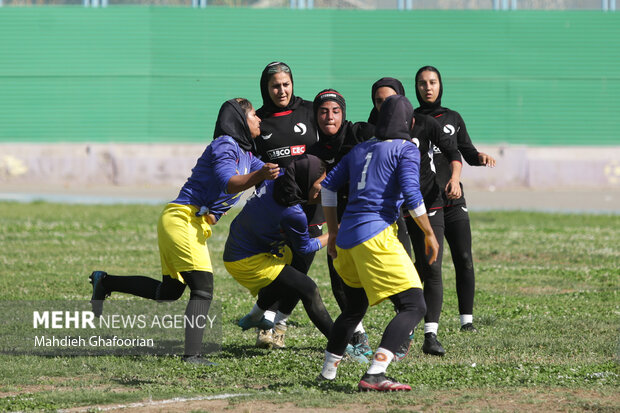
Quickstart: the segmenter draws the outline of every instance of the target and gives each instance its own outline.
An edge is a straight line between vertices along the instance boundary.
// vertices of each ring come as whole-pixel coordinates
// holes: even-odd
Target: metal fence
[[[408,10],[439,9],[466,10],[593,10],[616,11],[616,0],[0,0],[0,6],[24,7],[37,6],[82,6],[87,7],[134,6],[198,7],[203,8],[215,6],[220,7],[277,8],[308,9],[360,9],[365,10],[388,9]]]

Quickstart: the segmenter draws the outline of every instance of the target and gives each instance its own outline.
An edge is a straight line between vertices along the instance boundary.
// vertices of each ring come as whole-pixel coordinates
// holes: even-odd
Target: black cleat
[[[462,325],[460,329],[460,331],[465,332],[477,332],[477,330],[472,323],[467,323],[463,325]]]
[[[424,342],[422,347],[422,351],[426,354],[438,356],[444,356],[445,350],[437,339],[437,334],[430,332],[429,333],[425,333],[425,337]]]
[[[102,283],[103,279],[109,274],[103,271],[93,271],[89,277],[90,282],[93,287],[92,297],[90,302],[92,307],[93,312],[96,317],[100,317],[102,313],[103,307],[103,302],[107,296],[111,295],[106,292],[105,288]]]
[[[201,355],[194,355],[190,356],[186,355],[187,356],[183,356],[183,361],[186,363],[195,365],[212,366],[217,366],[217,363],[215,363],[205,358]]]

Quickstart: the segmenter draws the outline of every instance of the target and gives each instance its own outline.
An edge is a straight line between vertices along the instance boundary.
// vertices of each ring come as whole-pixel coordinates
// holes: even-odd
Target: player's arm
[[[337,258],[336,246],[336,242],[339,226],[337,213],[338,189],[344,186],[349,181],[348,168],[348,164],[351,152],[343,157],[341,161],[329,172],[321,184],[321,200],[324,215],[328,229],[327,252],[333,258]]]
[[[332,191],[326,188],[322,188],[321,195],[324,216],[328,227],[327,253],[333,258],[337,258],[336,245],[336,239],[338,234],[339,224],[338,226],[337,207],[337,191]]]
[[[430,118],[431,128],[430,139],[441,151],[449,160],[452,172],[450,179],[444,189],[446,194],[449,199],[459,199],[462,195],[460,184],[460,180],[462,165],[462,158],[457,146],[456,142],[444,133],[439,123],[434,118]]]
[[[428,258],[430,255],[429,261],[429,265],[433,264],[437,260],[439,249],[439,245],[432,228],[427,214],[424,205],[422,204],[422,208],[424,208],[424,213],[417,215],[420,211],[417,208],[413,210],[409,210],[409,212],[420,229],[424,232],[425,236],[424,240],[425,246],[425,253]]]
[[[416,148],[414,151],[411,146],[405,148],[400,159],[397,172],[400,186],[402,190],[409,213],[416,223],[425,234],[425,253],[429,257],[429,265],[437,260],[439,249],[439,245],[433,231],[427,214],[422,195],[420,191],[419,176],[419,161],[420,155]]]
[[[286,237],[290,243],[293,250],[298,253],[304,255],[315,252],[324,247],[327,243],[327,235],[322,235],[318,237],[311,238],[308,231],[308,223],[305,215],[301,208],[297,209],[289,208],[284,215],[280,224],[284,232]]]
[[[457,141],[458,149],[467,163],[473,166],[483,166],[494,167],[496,163],[495,159],[486,153],[479,152],[473,143],[469,135],[464,121],[460,115],[455,112],[457,116]]]
[[[247,174],[241,175],[235,175],[231,176],[227,183],[226,192],[230,194],[241,192],[252,187],[265,180],[272,180],[278,177],[280,170],[279,166],[277,164],[269,163],[264,163],[261,168]]]

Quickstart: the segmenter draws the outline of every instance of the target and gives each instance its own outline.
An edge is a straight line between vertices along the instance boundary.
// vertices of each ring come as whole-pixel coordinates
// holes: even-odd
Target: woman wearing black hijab
[[[464,195],[456,199],[449,199],[443,190],[440,199],[442,201],[444,234],[449,244],[456,275],[456,286],[459,308],[461,327],[461,331],[476,331],[473,322],[473,309],[475,289],[475,276],[472,255],[470,222]],[[440,123],[445,133],[454,141],[463,157],[471,166],[495,166],[495,159],[488,155],[477,151],[469,136],[464,122],[459,113],[442,106],[441,101],[443,86],[440,73],[434,66],[424,66],[417,71],[415,79],[416,96],[420,106],[414,112],[432,116]],[[447,160],[443,153],[435,147],[434,152],[437,180],[441,188],[449,181],[449,168]]]
[[[460,198],[460,188],[459,183],[461,167],[461,157],[454,142],[442,132],[440,124],[433,118],[417,112],[414,116],[414,126],[410,135],[420,152],[420,184],[430,222],[440,246],[440,257],[441,253],[443,234],[443,221],[437,221],[437,208],[441,209],[439,199],[442,190],[451,198]],[[437,300],[437,295],[442,293],[441,281],[441,260],[437,259],[433,264],[429,264],[429,258],[425,252],[424,243],[424,234],[415,223],[413,219],[405,211],[405,221],[415,256],[415,265],[424,285],[424,294],[427,305],[427,312],[424,325],[425,337],[422,349],[424,353],[441,356],[446,353],[437,339],[437,329],[439,316],[441,309],[441,300]],[[373,84],[372,90],[373,108],[369,120],[380,110],[382,102],[391,95],[405,93],[401,82],[393,78],[383,78]],[[451,175],[448,182],[444,188],[440,188],[435,178],[432,150],[434,146],[441,148],[446,155],[451,169]],[[395,356],[399,359],[406,357],[413,334],[412,330],[409,340]]]
[[[263,104],[256,112],[261,119],[261,134],[255,141],[257,153],[263,161],[276,163],[282,167],[286,167],[293,160],[307,152],[308,148],[315,144],[318,139],[311,102],[294,95],[293,88],[294,82],[292,72],[289,66],[282,62],[272,62],[266,66],[262,72],[260,80],[260,87]],[[308,218],[310,236],[316,237],[322,234],[322,225],[324,221],[321,205],[305,205],[303,208]],[[316,253],[301,255],[294,252],[292,266],[303,273],[307,274]],[[273,345],[271,336],[273,332],[269,331],[259,331],[256,344],[260,347],[269,347]],[[277,309],[277,303],[266,314],[268,319],[273,320]]]
[[[374,136],[374,126],[365,122],[358,122],[354,123],[346,120],[346,103],[344,97],[337,91],[333,89],[325,89],[318,93],[314,99],[313,106],[319,137],[319,142],[310,148],[310,152],[327,163],[327,173],[356,145],[369,139]],[[353,351],[348,353],[358,361],[364,362],[365,356],[372,356],[372,351],[368,342],[368,338],[361,321],[356,328],[350,342]],[[331,282],[332,292],[341,310],[347,308],[347,298],[344,292],[342,280],[333,266],[333,258],[327,254],[328,265]],[[337,217],[340,221],[347,203],[348,188],[342,188],[338,193]]]
[[[320,202],[320,182],[325,178],[325,166],[316,156],[302,155],[291,162],[283,175],[272,181],[266,181],[246,203],[242,210],[231,223],[229,235],[225,245],[223,258],[225,266],[229,273],[254,296],[258,296],[257,302],[249,313],[239,320],[238,324],[244,331],[251,328],[270,329],[274,327],[274,322],[265,318],[264,314],[274,303],[279,302],[275,323],[275,334],[282,334],[286,329],[286,321],[300,298],[310,319],[321,332],[328,338],[333,322],[324,306],[316,284],[308,276],[290,265],[291,251],[303,255],[316,252],[327,244],[327,234],[316,237],[310,237],[306,216],[301,206]]]
[[[187,285],[191,291],[185,315],[189,318],[206,317],[211,303],[213,291],[213,271],[206,241],[212,234],[212,225],[239,200],[239,193],[265,180],[273,180],[279,175],[279,167],[271,163],[265,164],[252,154],[252,140],[260,134],[260,119],[247,99],[238,98],[226,101],[221,107],[214,131],[214,139],[198,160],[190,176],[175,200],[167,204],[160,216],[157,230],[162,269],[162,281],[143,276],[119,276],[96,270],[90,275],[93,291],[91,302],[94,314],[99,318],[103,309],[103,300],[113,292],[121,292],[159,301],[179,300]],[[195,327],[188,325],[185,331],[185,361],[195,364],[213,364],[200,355],[204,330],[196,323]],[[243,175],[239,174],[239,170],[251,172]]]

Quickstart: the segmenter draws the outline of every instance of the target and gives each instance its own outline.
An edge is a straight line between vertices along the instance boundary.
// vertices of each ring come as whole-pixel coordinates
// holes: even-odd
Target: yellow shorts
[[[282,257],[277,256],[270,253],[262,253],[236,261],[230,262],[224,262],[225,267],[235,280],[250,291],[253,296],[257,296],[259,290],[265,287],[275,280],[283,269],[285,265],[290,264],[292,260],[292,252],[287,245],[281,251]]]
[[[206,216],[195,216],[199,209],[192,205],[168,204],[164,209],[158,222],[157,233],[163,275],[168,275],[184,283],[181,272],[192,271],[200,271],[213,272],[207,244],[207,239],[211,236],[212,232],[210,225],[206,222]]]
[[[355,288],[364,288],[370,305],[375,305],[393,295],[411,288],[423,288],[420,279],[410,258],[397,237],[397,224],[393,224],[376,236],[350,249],[342,249],[337,246],[337,257],[333,263],[336,270],[347,286]]]

